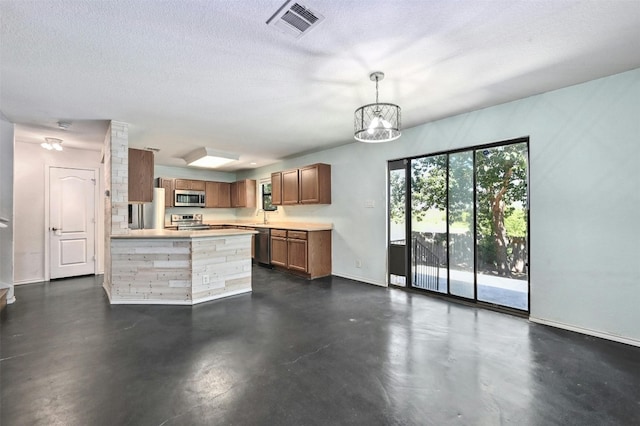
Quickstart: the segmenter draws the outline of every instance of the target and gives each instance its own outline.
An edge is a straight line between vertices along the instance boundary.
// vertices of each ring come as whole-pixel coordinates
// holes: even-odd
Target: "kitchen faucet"
[[[263,212],[263,224],[267,224],[268,223],[267,214],[267,210],[262,209],[258,209],[256,216],[258,216],[260,212]]]

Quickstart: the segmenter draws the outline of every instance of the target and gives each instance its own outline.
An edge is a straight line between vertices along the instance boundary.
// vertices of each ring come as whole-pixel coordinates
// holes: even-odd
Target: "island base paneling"
[[[111,287],[106,289],[112,304],[179,304],[190,305],[242,293],[251,292],[251,234],[239,235],[175,239],[141,238],[111,238]]]

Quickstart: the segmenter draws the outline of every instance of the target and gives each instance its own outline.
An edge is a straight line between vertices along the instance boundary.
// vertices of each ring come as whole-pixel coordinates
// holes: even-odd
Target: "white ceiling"
[[[404,128],[640,67],[640,0],[456,0],[300,0],[301,4],[325,16],[323,23],[298,40],[264,24],[285,0],[33,0],[0,0],[0,111],[15,124],[17,140],[40,143],[45,136],[61,137],[69,147],[101,149],[108,120],[128,122],[130,147],[159,147],[156,164],[185,166],[182,156],[202,145],[239,155],[241,160],[223,171],[263,166],[289,156],[353,142],[353,111],[361,105],[375,101],[375,87],[368,77],[371,71],[383,70],[387,77],[380,84],[380,101],[400,104]],[[56,122],[61,119],[74,122],[66,133],[57,129]]]

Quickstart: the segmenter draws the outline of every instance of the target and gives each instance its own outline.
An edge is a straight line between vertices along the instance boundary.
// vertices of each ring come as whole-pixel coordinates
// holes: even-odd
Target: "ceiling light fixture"
[[[58,121],[57,124],[58,124],[58,128],[62,130],[69,130],[67,129],[71,126],[71,122],[65,121]]]
[[[44,142],[40,146],[48,150],[52,150],[61,151],[63,150],[62,145],[63,140],[56,138],[51,138],[47,137]]]
[[[389,103],[378,103],[378,82],[384,79],[384,72],[374,72],[370,74],[370,79],[376,83],[376,102],[373,104],[368,104],[356,109],[354,120],[354,138],[360,142],[375,143],[391,141],[399,138],[401,134],[400,128],[401,122],[401,108],[397,105]]]
[[[231,162],[239,160],[239,156],[218,151],[204,147],[191,152],[184,157],[184,159],[189,166],[208,168],[215,168]]]

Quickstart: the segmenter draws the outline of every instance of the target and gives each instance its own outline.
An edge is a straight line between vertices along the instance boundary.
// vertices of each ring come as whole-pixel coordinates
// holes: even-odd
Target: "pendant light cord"
[[[375,78],[376,84],[376,104],[378,104],[379,103],[378,98],[378,77],[376,74],[376,80]]]

